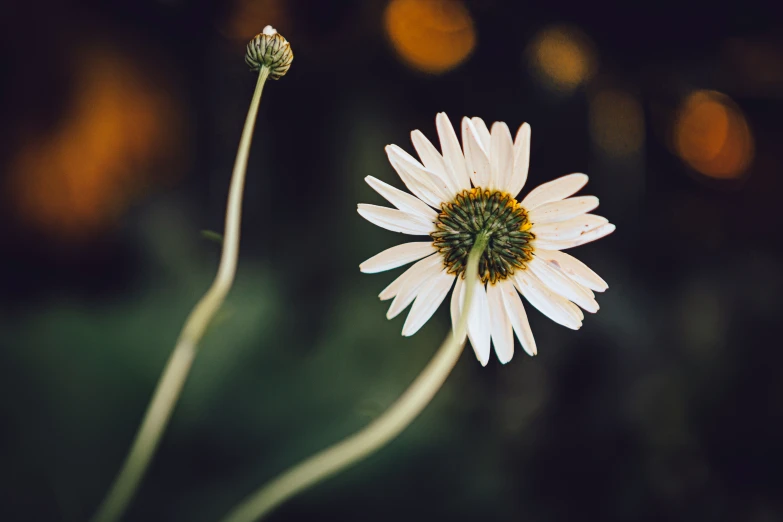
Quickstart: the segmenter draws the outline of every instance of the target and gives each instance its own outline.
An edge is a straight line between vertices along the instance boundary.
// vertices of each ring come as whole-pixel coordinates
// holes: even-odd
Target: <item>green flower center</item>
[[[479,262],[479,275],[483,283],[489,282],[493,284],[510,276],[518,269],[524,269],[526,264],[532,257],[533,247],[530,242],[536,237],[530,230],[531,226],[526,210],[520,206],[516,200],[508,194],[503,192],[485,190],[477,187],[469,190],[464,190],[456,196],[454,201],[442,204],[440,213],[436,222],[436,231],[430,234],[434,245],[443,257],[448,273],[459,275],[464,274],[469,253],[478,234],[482,233],[488,237],[488,245]]]

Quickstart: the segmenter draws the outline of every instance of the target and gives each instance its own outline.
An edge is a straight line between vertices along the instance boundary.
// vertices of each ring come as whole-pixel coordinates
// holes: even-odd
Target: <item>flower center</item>
[[[437,230],[430,234],[434,245],[443,256],[448,273],[459,275],[464,274],[469,253],[478,234],[485,234],[488,238],[488,245],[479,262],[479,275],[483,283],[490,282],[495,283],[512,275],[516,269],[523,269],[532,256],[533,248],[530,241],[535,238],[526,212],[513,197],[503,192],[485,190],[477,187],[460,192],[452,202],[442,204],[436,223]]]

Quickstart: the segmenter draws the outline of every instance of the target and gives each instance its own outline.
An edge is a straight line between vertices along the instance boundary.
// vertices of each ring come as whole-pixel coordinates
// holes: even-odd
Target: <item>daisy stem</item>
[[[117,476],[110,491],[93,517],[91,522],[115,522],[121,518],[133,497],[154,454],[180,395],[196,354],[199,343],[205,331],[224,301],[234,281],[239,247],[242,199],[249,152],[259,104],[263,88],[270,71],[266,66],[261,66],[258,78],[241,137],[230,184],[227,206],[224,237],[221,257],[217,274],[211,286],[191,312],[184,325],[174,349],[159,380],[142,422],[120,472]]]
[[[465,344],[468,316],[478,278],[478,262],[487,245],[488,237],[482,234],[476,240],[469,254],[466,272],[465,295],[462,309],[466,311],[459,318],[454,330],[447,337],[431,361],[403,394],[378,418],[360,431],[316,454],[285,472],[255,492],[224,518],[222,522],[252,522],[260,519],[292,496],[368,456],[388,443],[403,431],[423,410],[441,387],[459,359]]]

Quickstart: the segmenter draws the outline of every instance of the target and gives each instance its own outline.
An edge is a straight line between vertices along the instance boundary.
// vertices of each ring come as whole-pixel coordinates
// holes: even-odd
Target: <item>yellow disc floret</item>
[[[436,231],[430,234],[435,246],[442,256],[449,273],[460,275],[464,273],[468,255],[478,234],[482,234],[488,236],[488,245],[479,262],[479,274],[483,283],[489,282],[493,284],[510,276],[518,269],[524,269],[527,263],[532,257],[533,247],[531,242],[535,237],[532,232],[527,212],[513,197],[504,192],[487,190],[478,187],[464,190],[455,197],[454,201],[442,204],[440,213],[436,222]]]

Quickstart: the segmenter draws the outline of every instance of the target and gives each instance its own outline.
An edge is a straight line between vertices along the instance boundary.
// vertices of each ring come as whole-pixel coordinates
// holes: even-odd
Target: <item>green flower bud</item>
[[[250,66],[252,71],[258,71],[263,66],[269,67],[270,72],[269,77],[276,80],[285,75],[289,68],[293,59],[293,54],[289,42],[282,36],[272,26],[266,26],[263,31],[257,35],[248,43],[245,58],[245,62]]]

